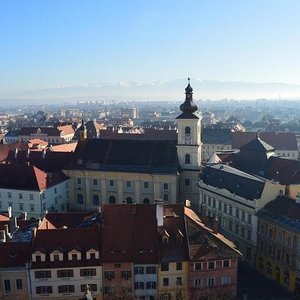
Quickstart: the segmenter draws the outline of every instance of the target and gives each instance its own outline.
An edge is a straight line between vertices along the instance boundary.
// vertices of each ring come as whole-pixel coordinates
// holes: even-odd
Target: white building
[[[0,210],[7,211],[10,206],[14,216],[19,216],[24,212],[28,212],[28,217],[40,218],[46,210],[57,211],[66,210],[69,193],[69,178],[61,172],[51,173],[46,173],[35,167],[30,165],[6,164],[0,164]]]
[[[30,271],[32,299],[34,300],[46,298],[50,298],[58,300],[69,299],[82,299],[88,286],[94,300],[102,299],[102,267],[100,263],[100,232],[97,226],[92,228],[72,228],[50,229],[38,229],[35,233],[32,256],[32,263]]]

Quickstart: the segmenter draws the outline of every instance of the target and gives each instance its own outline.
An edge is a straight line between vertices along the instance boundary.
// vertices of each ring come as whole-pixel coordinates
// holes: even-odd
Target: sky
[[[223,81],[271,82],[300,84],[300,0],[188,0],[136,0],[34,0],[0,0],[0,97],[16,91],[104,82],[133,81],[166,81],[189,76],[203,79]]]

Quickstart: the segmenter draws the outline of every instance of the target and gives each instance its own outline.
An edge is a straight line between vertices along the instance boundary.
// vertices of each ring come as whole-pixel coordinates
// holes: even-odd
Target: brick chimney
[[[163,202],[160,198],[159,200],[155,200],[156,206],[156,211],[157,225],[158,227],[162,227],[163,225]]]

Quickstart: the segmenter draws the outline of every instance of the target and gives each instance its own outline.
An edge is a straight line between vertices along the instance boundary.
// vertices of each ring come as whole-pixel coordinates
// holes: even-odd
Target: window
[[[272,273],[272,267],[271,263],[268,262],[267,265],[267,273],[271,275]]]
[[[154,266],[148,266],[150,267],[146,267],[146,274],[156,274],[156,267]]]
[[[19,193],[19,199],[23,199],[23,194],[21,193]]]
[[[95,206],[99,206],[100,203],[99,196],[95,194],[94,196],[93,194],[93,205]]]
[[[209,263],[208,261],[208,269],[211,270],[215,269],[215,262],[214,261],[210,261]]]
[[[201,262],[198,262],[194,263],[194,270],[195,270],[197,271],[202,270],[202,263]]]
[[[54,191],[54,193],[57,193],[57,188],[55,186]]]
[[[96,269],[94,268],[87,268],[85,269],[81,269],[80,272],[80,276],[84,277],[89,276],[96,276]]]
[[[79,193],[78,195],[77,193],[77,204],[82,205],[83,205],[83,195]]]
[[[252,222],[252,217],[249,213],[248,215],[248,219],[247,221],[250,225]]]
[[[183,280],[182,282],[182,277],[176,277],[176,283],[177,287],[179,284],[181,287]]]
[[[22,211],[23,211],[23,203],[19,203],[19,210]]]
[[[53,257],[54,262],[55,261],[59,261],[59,255],[58,254],[54,254]]]
[[[222,208],[222,202],[220,200],[218,203],[218,208],[221,212]]]
[[[121,268],[121,264],[117,263],[113,265],[115,266],[113,267],[117,268]]]
[[[146,289],[156,289],[156,282],[150,281],[151,282],[147,282],[146,285]]]
[[[62,286],[58,286],[58,292],[61,293],[73,293],[74,291],[74,285],[60,285]]]
[[[150,199],[148,198],[144,198],[143,201],[144,204],[150,204]]]
[[[230,266],[230,260],[223,260],[223,268],[229,268]]]
[[[163,278],[163,286],[169,286],[169,278]]]
[[[11,285],[10,280],[4,280],[4,288],[5,292],[10,292],[11,290]]]
[[[77,178],[77,183],[80,184],[82,183],[81,178]]]
[[[135,282],[134,288],[137,290],[138,289],[144,289],[144,282]]]
[[[131,278],[131,271],[125,270],[126,271],[122,271],[121,274],[122,278],[126,280],[129,280],[127,279]]]
[[[149,188],[149,182],[144,182],[144,188],[147,189]]]
[[[10,192],[7,193],[8,197],[8,198],[12,198],[12,193]]]
[[[112,280],[114,277],[114,272],[112,271],[108,271],[104,272],[104,275],[105,279]]]
[[[190,127],[185,127],[185,135],[190,135],[191,131]]]
[[[239,209],[236,208],[235,213],[235,217],[238,218],[239,218]]]
[[[111,204],[115,204],[116,202],[116,198],[114,196],[110,196],[109,199],[109,203]]]
[[[129,188],[131,188],[131,181],[127,181],[126,183],[126,187]]]
[[[230,276],[222,276],[222,281],[221,279],[222,285],[224,285],[230,284]]]
[[[89,290],[95,292],[97,291],[97,284],[88,284]],[[85,285],[81,285],[81,292],[85,292],[87,288],[87,284],[83,284]]]
[[[40,271],[35,271],[35,277],[36,279],[45,278],[51,278],[51,271],[49,270],[44,270]]]
[[[72,253],[74,254],[71,254],[71,260],[77,260],[78,258],[76,253]]]
[[[232,212],[233,210],[232,206],[229,206],[229,215],[232,216]]]
[[[36,289],[36,294],[51,294],[52,292],[52,286],[37,286]]]
[[[242,211],[242,218],[241,216],[242,221],[245,221],[245,213],[246,212]]]
[[[212,204],[213,208],[216,208],[216,200],[217,199],[213,198],[213,206]]]
[[[114,186],[114,181],[113,180],[109,180],[109,186],[112,187]]]
[[[132,204],[133,203],[133,199],[131,197],[127,197],[126,199],[126,203]]]
[[[185,179],[185,185],[188,186],[190,185],[190,179]]]
[[[208,286],[214,286],[215,284],[215,278],[208,278]]]
[[[169,263],[168,262],[165,262],[161,263],[161,271],[169,271]]]
[[[73,271],[72,269],[66,269],[62,270],[57,270],[57,277],[59,278],[72,277],[74,276]]]
[[[176,262],[176,270],[182,270],[182,262]]]
[[[30,204],[30,211],[33,212],[35,211],[35,207],[34,204]]]
[[[163,197],[163,199],[166,203],[169,199],[168,194],[164,194]]]
[[[201,286],[201,279],[195,279],[194,282],[194,286],[197,287]]]
[[[163,189],[166,190],[168,190],[169,186],[168,187],[168,183],[164,183],[163,185]]]
[[[23,284],[22,279],[16,279],[16,286],[17,290],[22,290],[23,288]]]
[[[227,204],[224,204],[223,209],[224,213],[227,213]]]
[[[98,183],[97,179],[93,179],[93,185],[97,185]]]
[[[140,274],[140,275],[144,274],[144,267],[136,267],[134,268],[134,272],[136,275]]]
[[[185,157],[185,164],[190,164],[191,162],[190,154],[186,154]]]

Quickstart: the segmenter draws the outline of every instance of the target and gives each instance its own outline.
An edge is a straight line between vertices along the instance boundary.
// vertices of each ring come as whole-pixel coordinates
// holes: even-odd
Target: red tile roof
[[[101,242],[101,238],[100,229],[97,227],[91,227],[89,228],[72,228],[45,230],[37,230],[36,233],[33,244],[32,253],[41,249],[47,254],[45,262],[32,262],[33,268],[55,267],[80,266],[84,266],[90,264],[95,265],[100,264],[100,259],[86,260],[85,253],[92,248],[100,251]],[[62,251],[64,254],[64,261],[53,262],[49,261],[49,254],[55,250]],[[78,261],[68,260],[67,255],[69,251],[74,250],[72,249],[76,249],[82,253],[82,260]]]
[[[102,211],[103,213],[103,225],[102,229],[103,247],[103,263],[122,262],[130,262],[154,264],[158,262],[158,243],[157,232],[156,209],[155,205],[125,204],[120,205],[103,205]]]
[[[42,171],[34,166],[23,165],[5,164],[0,164],[0,187],[7,189],[25,190],[38,191],[42,191],[52,186],[64,181],[68,179],[62,172],[53,174],[48,174]]]
[[[61,228],[65,226],[69,228],[75,228],[77,227],[89,217],[93,215],[93,212],[54,212],[56,213],[48,212],[42,222],[43,224],[42,228],[46,230],[46,222],[50,222],[51,223],[47,225],[49,226],[53,225],[52,226],[56,228]]]
[[[275,150],[280,150],[285,151],[283,150],[297,151],[298,149],[297,145],[297,141],[295,133],[287,132],[261,132],[259,135],[261,139],[275,148]],[[257,133],[255,132],[233,132],[232,135],[232,148],[234,149],[238,149],[242,146],[251,141],[255,139]]]
[[[164,205],[164,215],[163,226],[160,231],[160,259],[163,261],[183,261],[188,260],[188,249],[186,232],[185,228],[184,213],[184,206],[180,204],[174,204],[172,205]],[[169,236],[169,243],[164,243],[161,236],[165,233]],[[182,241],[179,239],[182,235]]]
[[[12,267],[10,268],[15,267],[24,266],[25,268],[25,264],[30,261],[31,247],[31,243],[22,243],[7,242],[3,243],[0,243],[0,267],[7,267],[5,268]]]

